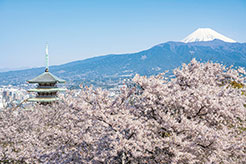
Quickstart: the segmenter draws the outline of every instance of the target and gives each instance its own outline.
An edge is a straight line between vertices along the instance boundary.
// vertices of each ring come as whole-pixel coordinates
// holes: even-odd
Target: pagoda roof
[[[26,101],[31,102],[50,102],[57,101],[60,99],[57,97],[53,97],[55,98],[30,98]]]
[[[29,80],[26,82],[33,83],[58,83],[56,82],[61,83],[65,83],[65,80],[59,78],[52,74],[53,73],[47,72],[45,72],[40,75],[36,77],[31,80]]]
[[[66,91],[66,89],[62,88],[51,88],[45,89],[41,88],[37,88],[35,89],[31,89],[27,91],[30,92],[53,92],[62,91]]]

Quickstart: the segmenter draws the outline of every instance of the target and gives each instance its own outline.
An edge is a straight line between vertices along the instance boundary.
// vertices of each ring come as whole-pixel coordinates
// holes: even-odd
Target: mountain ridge
[[[246,43],[229,43],[216,39],[212,41],[202,42],[195,42],[187,43],[170,41],[156,45],[146,50],[134,53],[120,54],[112,54],[90,58],[71,62],[60,65],[50,66],[50,71],[57,76],[67,80],[69,84],[76,85],[82,82],[89,85],[89,84],[98,85],[98,83],[116,83],[120,80],[133,77],[136,73],[148,76],[157,74],[166,70],[171,70],[179,66],[183,63],[188,63],[193,57],[203,62],[210,61],[219,62],[228,65],[232,65],[246,67]],[[22,84],[43,72],[45,68],[41,67],[39,68],[27,69],[23,70],[0,73],[0,84],[5,85],[11,84],[16,85]]]

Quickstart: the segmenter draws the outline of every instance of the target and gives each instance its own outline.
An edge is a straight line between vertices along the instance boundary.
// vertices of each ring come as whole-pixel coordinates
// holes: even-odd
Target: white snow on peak
[[[182,42],[187,43],[192,42],[207,41],[211,41],[215,39],[217,39],[221,40],[225,42],[229,42],[233,43],[237,42],[233,40],[213,30],[209,28],[198,28],[197,30],[192,33],[182,40]]]

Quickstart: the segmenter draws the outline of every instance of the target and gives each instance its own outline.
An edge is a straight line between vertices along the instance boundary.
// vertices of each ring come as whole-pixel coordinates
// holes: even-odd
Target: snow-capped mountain
[[[207,41],[211,41],[215,39],[217,39],[221,40],[225,42],[235,43],[236,41],[233,40],[213,30],[209,28],[198,28],[197,30],[192,33],[182,40],[182,42],[186,43],[193,42]]]

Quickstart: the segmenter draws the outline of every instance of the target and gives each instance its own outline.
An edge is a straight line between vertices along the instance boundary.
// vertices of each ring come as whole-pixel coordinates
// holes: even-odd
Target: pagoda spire
[[[49,70],[49,61],[48,48],[48,44],[46,44],[45,58],[46,60],[46,67],[45,72],[48,72]]]

